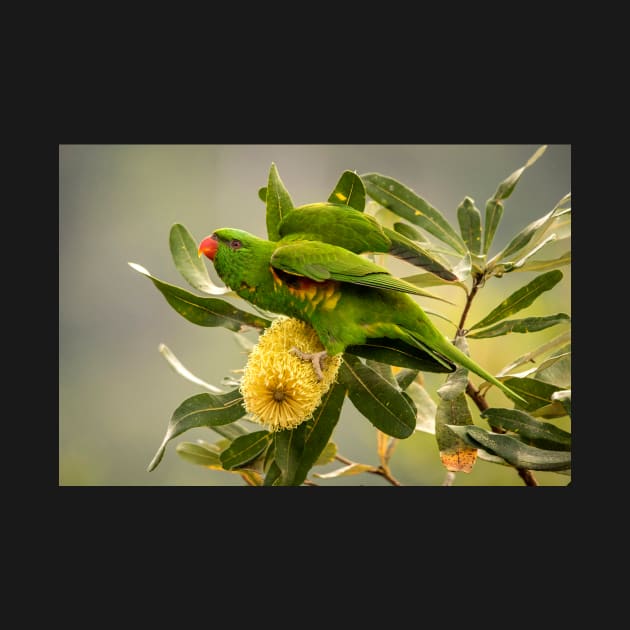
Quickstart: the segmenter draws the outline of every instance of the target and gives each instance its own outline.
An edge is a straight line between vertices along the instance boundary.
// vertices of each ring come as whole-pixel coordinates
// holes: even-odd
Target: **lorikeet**
[[[455,346],[435,327],[421,308],[407,293],[425,294],[422,290],[390,274],[388,270],[341,246],[317,240],[309,240],[298,233],[288,234],[276,242],[265,240],[239,229],[221,228],[202,240],[198,252],[212,260],[216,271],[226,285],[242,298],[262,309],[302,320],[311,325],[317,333],[325,350],[312,356],[297,354],[312,361],[316,372],[321,375],[321,361],[328,355],[336,355],[350,346],[360,345],[371,339],[387,338],[401,341],[412,352],[427,353],[450,372],[454,369],[453,362],[463,366],[496,386],[512,399],[523,402],[522,398],[477,364]]]

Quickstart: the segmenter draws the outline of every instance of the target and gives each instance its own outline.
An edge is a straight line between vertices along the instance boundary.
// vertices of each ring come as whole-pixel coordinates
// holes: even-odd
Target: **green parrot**
[[[388,271],[347,248],[320,240],[320,229],[309,238],[284,226],[287,234],[277,242],[261,239],[243,230],[228,228],[218,229],[201,241],[197,252],[213,261],[216,272],[226,285],[242,298],[261,309],[295,318],[310,324],[317,333],[324,348],[322,352],[306,355],[295,349],[291,350],[303,359],[311,361],[319,379],[322,373],[321,363],[325,358],[345,351],[347,347],[363,345],[370,340],[387,338],[399,343],[409,352],[430,356],[448,372],[455,370],[453,363],[463,366],[497,387],[513,400],[523,403],[523,399],[458,349],[435,327],[419,305],[408,294],[426,294],[413,285],[391,275]],[[341,237],[337,242],[350,243]],[[358,245],[353,248],[363,250],[364,246]]]

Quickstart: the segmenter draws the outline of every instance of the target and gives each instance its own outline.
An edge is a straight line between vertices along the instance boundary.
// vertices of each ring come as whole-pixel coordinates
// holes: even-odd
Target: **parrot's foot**
[[[320,352],[312,353],[305,353],[301,351],[295,347],[293,347],[288,351],[295,355],[299,358],[303,360],[307,360],[311,362],[313,366],[314,370],[319,381],[323,380],[322,360],[328,356],[326,350]]]

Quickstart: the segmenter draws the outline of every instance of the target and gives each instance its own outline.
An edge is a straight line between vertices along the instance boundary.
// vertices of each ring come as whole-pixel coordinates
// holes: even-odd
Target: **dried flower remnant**
[[[341,355],[325,358],[322,381],[318,380],[312,364],[299,358],[289,351],[294,347],[304,353],[320,352],[323,347],[315,331],[307,324],[296,319],[280,317],[261,335],[258,342],[249,355],[240,387],[246,409],[251,415],[252,420],[261,424],[271,431],[294,428],[310,418],[326,392],[335,381],[342,360]]]

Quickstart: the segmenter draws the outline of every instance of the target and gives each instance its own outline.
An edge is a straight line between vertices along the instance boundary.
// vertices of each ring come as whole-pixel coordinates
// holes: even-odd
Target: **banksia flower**
[[[319,352],[324,349],[316,333],[308,324],[292,318],[279,317],[261,335],[258,342],[250,354],[245,367],[240,389],[243,396],[245,409],[251,414],[251,419],[263,425],[270,431],[275,431],[294,428],[310,418],[321,401],[322,397],[334,382],[342,360],[341,355],[325,358],[323,366],[323,378],[318,380],[311,362],[299,358],[291,352],[292,347],[306,354]]]

